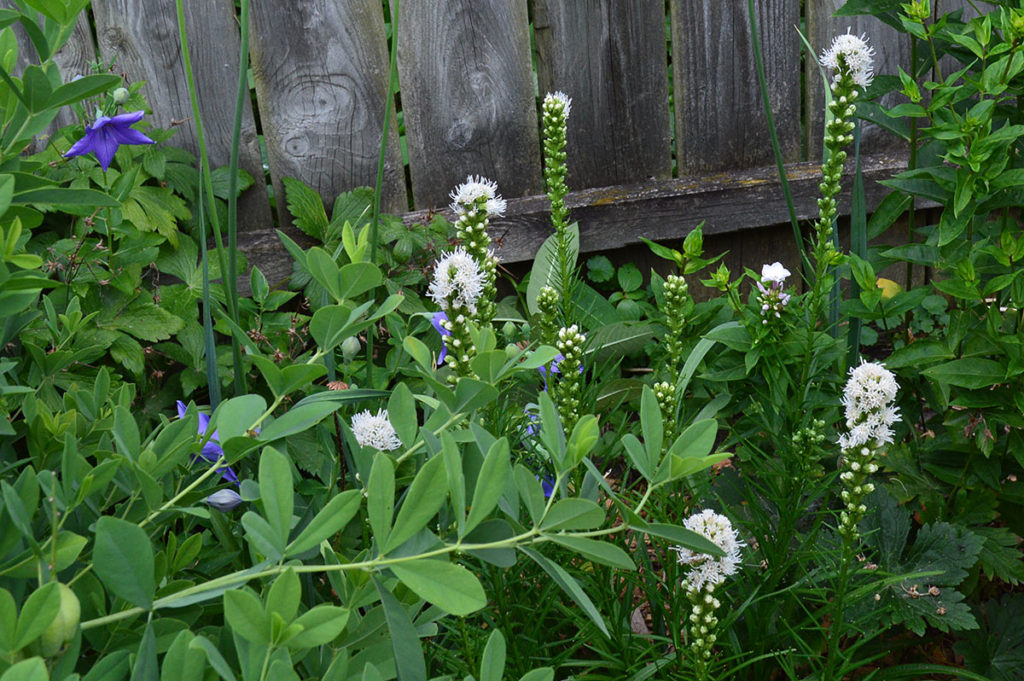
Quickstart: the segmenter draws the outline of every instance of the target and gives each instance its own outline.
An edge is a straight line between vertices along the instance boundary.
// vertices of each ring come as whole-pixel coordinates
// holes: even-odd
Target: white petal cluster
[[[552,111],[563,110],[565,118],[568,118],[571,110],[571,99],[566,93],[559,91],[546,94],[542,106],[544,110]]]
[[[761,276],[762,282],[770,282],[774,284],[782,285],[789,276],[791,276],[791,272],[779,262],[762,265]]]
[[[452,304],[458,307],[464,307],[472,313],[476,313],[476,304],[482,294],[485,282],[485,274],[474,258],[461,247],[457,247],[436,262],[433,278],[428,288],[428,295],[443,310],[447,312]]]
[[[893,434],[892,425],[900,420],[898,407],[893,405],[899,389],[894,374],[878,363],[862,361],[860,365],[850,370],[850,376],[845,387],[842,402],[845,408],[846,423],[849,433],[840,436],[840,445],[845,450],[851,449],[874,442],[877,447],[893,442]]]
[[[449,194],[452,201],[450,209],[458,215],[464,214],[476,204],[482,197],[485,201],[485,208],[489,217],[504,215],[507,205],[506,201],[497,194],[497,183],[480,176],[469,175],[465,181]]]
[[[850,33],[848,28],[847,34],[842,34],[835,37],[830,48],[824,51],[820,60],[821,66],[836,71],[840,68],[838,56],[842,55],[853,80],[859,87],[868,88],[873,78],[873,57],[875,53],[874,49],[868,46],[865,34],[859,37]],[[839,77],[838,72],[835,77]]]
[[[721,557],[713,557],[707,554],[695,552],[682,546],[671,547],[678,553],[678,563],[692,566],[685,578],[689,588],[701,590],[707,587],[709,591],[724,581],[725,577],[736,573],[740,562],[740,548],[745,546],[728,518],[709,509],[705,509],[685,519],[683,525],[688,529],[702,535],[720,547],[726,554]]]
[[[358,445],[365,447],[371,447],[381,451],[391,451],[401,447],[402,443],[390,421],[387,411],[381,409],[374,415],[368,410],[353,415],[351,423],[351,428]]]

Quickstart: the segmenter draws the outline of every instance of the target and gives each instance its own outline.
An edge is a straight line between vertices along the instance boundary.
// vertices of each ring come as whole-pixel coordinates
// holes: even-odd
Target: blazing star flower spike
[[[840,55],[855,84],[863,88],[868,88],[873,78],[873,57],[875,52],[867,43],[867,39],[865,35],[859,37],[850,33],[848,28],[847,34],[842,34],[835,37],[830,47],[824,51],[820,59],[820,64],[824,67],[837,72],[835,77],[839,79]]]
[[[452,251],[446,254],[436,263],[433,278],[428,288],[428,296],[444,311],[448,312],[451,306],[464,307],[471,313],[476,313],[476,304],[483,291],[485,275],[477,262],[462,247],[457,247]]]
[[[845,451],[873,443],[879,446],[893,442],[893,424],[901,420],[898,408],[893,405],[899,389],[894,374],[879,363],[861,361],[860,365],[851,369],[849,378],[844,389],[842,403],[845,408],[846,423],[850,433],[840,436],[840,445]]]
[[[564,110],[564,115],[567,119],[570,113],[572,100],[568,95],[560,91],[546,94],[543,103],[543,109],[551,109],[558,108]]]
[[[782,285],[789,276],[791,276],[791,272],[787,269],[779,262],[769,264],[763,264],[761,272],[761,278],[763,282]]]
[[[121,144],[134,145],[155,143],[155,141],[129,126],[141,120],[144,114],[143,110],[109,117],[100,115],[92,125],[87,126],[85,136],[79,140],[64,154],[65,159],[94,152],[103,170],[107,170]]]
[[[506,201],[497,194],[497,183],[480,176],[469,175],[464,183],[460,184],[450,195],[452,201],[450,209],[458,215],[463,214],[481,199],[485,201],[485,209],[490,217],[500,216],[504,215],[507,205]]]
[[[351,427],[354,437],[359,445],[365,447],[371,447],[381,451],[391,451],[401,447],[402,443],[390,421],[387,410],[381,409],[374,415],[368,409],[352,416]]]
[[[709,591],[724,581],[725,577],[737,573],[740,561],[740,548],[746,545],[739,538],[729,519],[707,508],[685,519],[684,526],[688,529],[704,536],[722,549],[726,555],[719,557],[713,557],[707,554],[697,553],[687,548],[678,546],[672,548],[678,553],[678,563],[692,566],[685,578],[690,588],[700,591],[709,586]]]

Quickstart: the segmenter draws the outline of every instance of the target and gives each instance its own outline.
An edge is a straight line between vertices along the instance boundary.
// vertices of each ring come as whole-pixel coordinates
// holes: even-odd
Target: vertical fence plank
[[[823,51],[827,49],[836,35],[849,31],[857,35],[864,35],[875,52],[875,75],[897,75],[900,66],[909,71],[909,38],[883,22],[871,16],[832,17],[833,13],[845,4],[846,0],[807,0],[806,13],[807,39],[816,52],[805,61],[806,74],[807,147],[809,159],[821,159],[825,109],[824,104],[824,83],[820,74],[818,61]],[[903,145],[897,137],[873,124],[862,122],[861,143],[861,154],[896,150]],[[905,99],[897,93],[891,93],[881,99],[882,105],[891,106]]]
[[[569,122],[568,146],[569,186],[574,188],[599,187],[672,176],[665,27],[665,8],[663,0],[640,0],[626,3],[618,0],[533,0],[533,10],[540,92],[565,91],[574,101]]]
[[[672,49],[677,153],[679,174],[770,164],[774,158],[759,88],[749,27],[747,4],[744,0],[672,0]],[[799,39],[795,29],[799,24],[799,0],[759,0],[754,4],[771,106],[784,158],[788,161],[798,160],[800,151],[799,137],[800,109]]]
[[[498,183],[500,194],[510,198],[539,193],[542,187],[536,109],[532,77],[529,29],[526,0],[507,2],[481,2],[477,0],[413,0],[402,4],[399,31],[399,71],[413,193],[416,207],[435,207],[447,204],[449,192],[469,174],[480,174]]]
[[[274,2],[254,2],[252,6],[252,65],[271,174],[282,223],[288,223],[282,177],[297,177],[318,191],[329,208],[338,194],[360,186],[375,185],[385,105],[388,94],[389,67],[381,0],[311,0],[298,3]],[[382,201],[383,210],[403,213],[407,208],[404,174],[398,143],[397,128],[394,115],[389,133]]]
[[[181,53],[174,0],[92,0],[101,56],[108,62],[116,58],[116,70],[125,73],[130,81],[143,80],[147,82],[143,91],[153,112],[150,121],[160,127],[176,127],[177,133],[169,142],[198,154],[195,128]],[[211,167],[224,166],[229,163],[239,56],[239,38],[233,0],[206,0],[201,3],[185,3],[186,27]],[[239,204],[239,230],[269,227],[271,222],[255,125],[248,98],[243,116],[240,156],[240,166],[252,175],[256,184],[241,197]]]

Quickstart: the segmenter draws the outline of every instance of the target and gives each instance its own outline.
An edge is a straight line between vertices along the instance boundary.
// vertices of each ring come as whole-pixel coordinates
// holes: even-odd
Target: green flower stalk
[[[452,380],[459,376],[474,376],[470,363],[476,353],[472,338],[471,326],[478,313],[478,304],[482,296],[485,282],[485,275],[479,264],[461,247],[457,247],[452,251],[446,254],[436,263],[433,278],[428,289],[428,295],[445,313],[447,318],[439,322],[450,336],[445,342],[448,350],[445,360],[455,373]]]
[[[544,174],[548,197],[551,205],[551,222],[556,238],[555,261],[553,265],[557,278],[556,283],[561,295],[561,309],[557,318],[560,324],[570,324],[569,316],[575,261],[571,246],[568,225],[568,212],[564,200],[567,193],[566,178],[567,170],[566,159],[567,121],[571,108],[571,99],[562,92],[548,93],[543,100],[541,111],[544,161]],[[548,342],[554,339],[544,338]]]
[[[665,278],[663,306],[666,319],[667,333],[664,341],[668,362],[667,370],[670,376],[676,376],[685,362],[684,346],[683,342],[686,322],[686,312],[689,308],[691,299],[685,279],[680,275],[670,274]]]
[[[494,316],[497,296],[496,281],[497,260],[490,248],[491,241],[487,231],[489,218],[503,215],[506,209],[506,201],[498,195],[496,183],[482,177],[468,176],[465,182],[457,187],[450,195],[452,199],[451,210],[458,216],[456,222],[457,236],[468,254],[476,261],[484,275],[483,291],[477,306],[477,320],[484,325],[490,323]]]
[[[575,324],[560,329],[557,334],[556,347],[563,357],[558,366],[561,377],[554,391],[555,400],[560,414],[564,431],[569,434],[577,423],[579,416],[580,399],[582,391],[583,350],[586,339]]]
[[[826,157],[822,169],[821,197],[818,201],[819,216],[814,226],[815,240],[812,251],[814,259],[814,275],[810,309],[812,319],[818,319],[823,295],[826,290],[825,281],[829,268],[839,263],[841,258],[833,242],[834,223],[838,212],[836,198],[839,194],[843,165],[847,155],[844,149],[853,142],[855,103],[861,89],[867,88],[873,77],[872,71],[874,50],[867,45],[865,38],[847,33],[836,37],[829,49],[822,54],[820,61],[822,66],[835,72],[831,85],[832,98],[829,104],[830,119],[826,125],[824,142]]]

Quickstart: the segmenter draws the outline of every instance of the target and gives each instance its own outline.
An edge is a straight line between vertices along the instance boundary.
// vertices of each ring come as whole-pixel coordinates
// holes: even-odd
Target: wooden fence
[[[580,222],[583,251],[613,248],[637,242],[638,238],[679,239],[703,220],[706,234],[744,234],[745,230],[788,222],[756,76],[747,3],[743,0],[405,0],[401,3],[397,55],[405,154],[394,122],[389,132],[382,208],[413,223],[428,211],[447,206],[449,192],[470,173],[494,179],[509,202],[509,215],[491,225],[502,240],[497,255],[507,262],[529,259],[549,232],[538,135],[538,97],[557,88],[573,97],[569,137],[569,205]],[[389,74],[385,16],[380,0],[251,0],[250,54],[258,111],[244,110],[240,164],[258,181],[244,196],[240,209],[241,245],[272,279],[290,270],[274,232],[258,135],[262,134],[270,182],[282,208],[283,177],[297,177],[318,190],[329,208],[338,193],[375,182]],[[754,0],[771,105],[800,218],[814,216],[822,116],[821,78],[812,59],[804,58],[797,28],[802,23],[817,54],[839,32],[866,33],[877,52],[877,73],[893,73],[907,62],[905,37],[871,18],[831,17],[846,0]],[[85,19],[60,58],[66,78],[87,70],[89,60],[113,60],[129,81],[145,80],[154,124],[179,128],[173,143],[196,150],[195,134],[180,52],[174,0],[92,0],[96,45]],[[186,22],[212,164],[228,163],[239,46],[234,0],[185,0]],[[903,168],[902,155],[886,136],[867,128],[862,146],[870,207],[884,194],[875,181]]]

